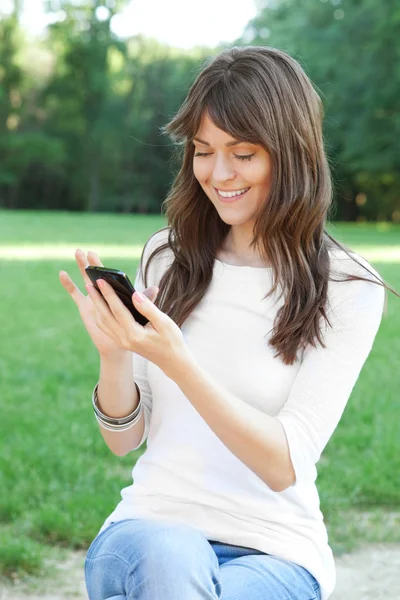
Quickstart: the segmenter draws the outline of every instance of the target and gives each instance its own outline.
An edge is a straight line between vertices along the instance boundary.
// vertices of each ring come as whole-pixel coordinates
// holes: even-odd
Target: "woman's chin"
[[[244,225],[250,221],[250,219],[244,218],[239,216],[222,214],[221,215],[221,212],[218,213],[222,221],[226,224],[231,226],[235,226]]]

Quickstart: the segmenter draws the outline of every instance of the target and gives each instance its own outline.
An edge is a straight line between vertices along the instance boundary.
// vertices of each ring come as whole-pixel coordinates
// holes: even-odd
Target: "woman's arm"
[[[385,289],[378,285],[363,281],[352,281],[338,284],[340,291],[327,315],[333,327],[329,328],[324,321],[324,340],[327,348],[308,347],[305,351],[302,364],[294,381],[287,400],[276,418],[280,421],[285,430],[296,475],[296,484],[315,482],[317,475],[316,465],[324,449],[340,421],[353,389],[372,348],[382,318],[385,296]]]
[[[277,419],[266,414],[248,404],[235,396],[217,383],[211,376],[207,374],[195,360],[189,359],[174,379],[177,384],[196,410],[227,448],[274,491],[278,492],[282,491],[294,483],[295,479],[294,471],[292,466],[287,442],[283,427]]]
[[[100,372],[98,392],[98,406],[105,415],[118,418],[131,414],[137,406],[139,401],[139,396],[134,381],[132,352],[125,352],[117,359],[100,358]],[[144,410],[138,422],[128,430],[117,432],[110,431],[104,428],[99,424],[101,434],[105,442],[112,452],[119,456],[123,456],[140,445],[145,430]]]
[[[119,456],[123,456],[141,446],[143,442],[147,439],[152,409],[152,394],[147,377],[147,360],[141,356],[131,351],[122,351],[123,359],[119,360],[112,360],[100,357],[100,374],[98,392],[98,404],[101,411],[108,416],[121,417],[128,415],[134,411],[138,404],[139,400],[135,382],[140,390],[140,400],[143,406],[143,410],[139,421],[131,428],[125,431],[115,432],[106,429],[99,425],[103,439],[112,452]],[[149,256],[156,246],[165,242],[168,236],[168,231],[162,230],[151,237],[142,252],[143,266],[147,263]],[[151,265],[149,280],[154,285],[162,277],[157,268],[166,266],[158,261],[157,265]],[[141,276],[141,271],[138,266],[134,283],[134,288],[140,292],[144,291],[145,286]],[[154,301],[156,296],[154,293],[148,296]]]
[[[193,406],[228,449],[268,485],[273,491],[283,491],[293,484],[314,482],[316,478],[316,463],[340,419],[351,392],[370,351],[382,317],[385,294],[384,288],[368,281],[341,282],[332,298],[333,310],[326,308],[332,329],[322,320],[323,336],[326,347],[308,347],[303,355],[302,362],[286,402],[276,417],[271,417],[228,392],[203,370],[186,345],[182,332],[175,322],[143,295],[135,293],[132,299],[137,309],[150,320],[150,326],[142,327],[137,324],[111,288],[105,282],[102,292],[112,311],[107,317],[106,325],[110,330],[123,331],[119,346],[132,351],[158,366],[171,379],[176,383]],[[100,296],[94,295],[94,302],[103,302]]]
[[[240,400],[217,383],[189,356],[170,375],[200,415],[229,450],[267,484],[274,491],[281,492],[293,485],[314,482],[317,474],[315,466],[323,450],[339,422],[354,385],[369,354],[382,317],[385,291],[382,287],[368,282],[354,281],[342,284],[340,296],[333,309],[328,315],[333,327],[329,328],[325,323],[324,339],[326,347],[309,347],[304,354],[302,362],[286,402],[277,416],[272,417]]]

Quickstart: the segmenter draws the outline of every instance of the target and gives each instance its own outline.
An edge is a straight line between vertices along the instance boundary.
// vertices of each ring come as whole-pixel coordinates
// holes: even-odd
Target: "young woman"
[[[89,294],[85,297],[64,271],[59,278],[78,306],[84,323],[100,355],[100,378],[92,396],[103,439],[115,455],[125,455],[147,441],[147,449],[133,468],[134,484],[121,491],[122,500],[105,522],[88,550],[85,569],[89,600],[327,600],[335,586],[335,565],[319,503],[316,463],[339,422],[351,392],[369,354],[382,317],[386,285],[365,259],[335,241],[325,230],[331,200],[331,181],[322,138],[322,101],[299,64],[282,51],[266,47],[235,47],[220,54],[199,74],[180,110],[164,130],[182,147],[182,165],[165,202],[168,227],[155,233],[145,246],[135,283],[134,306],[150,320],[144,328],[136,322],[106,282],[98,293],[85,277],[85,265],[102,265],[96,253],[77,250],[76,257]]]

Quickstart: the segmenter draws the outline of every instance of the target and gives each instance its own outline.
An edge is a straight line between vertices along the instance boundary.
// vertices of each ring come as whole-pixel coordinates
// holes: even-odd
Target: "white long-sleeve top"
[[[180,521],[201,530],[208,539],[253,548],[291,561],[309,570],[321,585],[322,600],[327,600],[335,587],[336,575],[334,559],[320,507],[319,495],[315,483],[317,476],[316,465],[324,448],[338,424],[360,372],[371,350],[382,316],[385,292],[382,286],[365,281],[329,282],[327,310],[332,329],[321,319],[326,348],[311,346],[299,354],[296,362],[290,367],[274,356],[268,341],[277,311],[284,301],[276,295],[263,300],[272,285],[271,269],[229,265],[215,259],[212,281],[204,297],[182,326],[185,342],[201,366],[220,384],[237,397],[280,421],[284,427],[297,482],[283,492],[274,492],[224,445],[193,407],[175,382],[166,376],[158,366],[133,353],[135,380],[140,388],[145,417],[145,431],[138,447],[147,439],[147,449],[135,464],[132,473],[134,483],[121,491],[122,499],[103,525],[100,531],[113,521],[138,517]],[[339,249],[331,253],[331,268],[375,279]],[[152,262],[148,285],[158,284],[164,271],[172,262],[172,252],[168,250]],[[151,239],[145,253],[145,261],[154,246],[166,240],[167,234],[162,230]],[[135,288],[142,292],[145,285],[137,273]],[[379,276],[365,259],[356,254],[356,258]]]

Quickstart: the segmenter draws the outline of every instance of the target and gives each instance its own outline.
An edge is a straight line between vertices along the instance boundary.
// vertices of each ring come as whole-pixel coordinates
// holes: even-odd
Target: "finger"
[[[103,297],[101,293],[99,293],[91,282],[85,285],[85,287],[89,294],[94,305],[95,309],[99,314],[102,320],[106,322],[113,316],[107,303]],[[96,283],[98,284],[99,279]]]
[[[124,336],[124,332],[117,322],[116,322],[111,313],[107,304],[102,297],[102,296],[94,287],[91,283],[85,286],[93,304],[93,313],[96,324],[100,330],[109,337],[118,345],[120,341]]]
[[[86,266],[88,266],[88,263],[87,258],[85,252],[81,249],[78,248],[75,253],[75,256],[77,264],[81,274],[84,281],[85,286],[91,283],[90,279],[87,274],[85,270]]]
[[[85,297],[76,284],[72,280],[68,274],[64,271],[59,271],[59,277],[60,281],[63,286],[73,299],[78,307],[82,301]]]
[[[159,288],[156,286],[151,286],[147,288],[142,292],[142,293],[154,303],[159,291]]]
[[[98,255],[95,251],[89,251],[87,255],[87,258],[90,265],[95,266],[99,266],[103,267],[104,266],[101,261]]]
[[[121,326],[121,324],[114,314],[109,304],[105,299],[102,294],[97,291],[91,283],[85,286],[91,298],[95,308],[96,313],[96,321],[98,325],[103,331],[109,335],[108,331],[113,332],[114,337],[113,338],[116,342],[116,338],[122,339],[126,336],[124,331],[126,326]],[[122,303],[116,295],[110,286],[112,292],[116,297],[118,301]],[[128,310],[122,305],[125,310],[130,314]],[[100,283],[98,279],[96,283]]]
[[[121,340],[121,334],[122,332],[117,329],[118,325],[114,325],[114,329],[109,327],[107,322],[106,324],[102,319],[98,317],[97,313],[95,311],[94,315],[96,324],[99,329],[113,341],[116,345],[120,346]]]
[[[137,323],[132,315],[110,285],[104,280],[99,279],[97,282],[104,298],[111,312],[116,320],[125,331],[136,327],[138,333],[142,330],[142,326]]]
[[[161,333],[162,329],[169,323],[170,319],[167,315],[158,309],[145,295],[135,292],[132,296],[132,300],[135,307],[142,314],[149,319],[150,323],[157,332]]]

